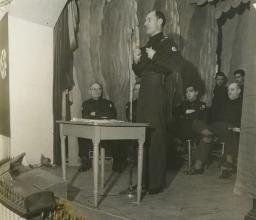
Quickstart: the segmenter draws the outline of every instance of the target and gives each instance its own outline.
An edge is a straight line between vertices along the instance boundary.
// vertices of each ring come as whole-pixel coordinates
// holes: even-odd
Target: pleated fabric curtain
[[[69,36],[68,17],[68,9],[67,5],[64,9],[57,22],[54,29],[54,69],[53,92],[53,114],[54,122],[53,120],[54,126],[54,144],[53,148],[54,162],[56,164],[61,164],[60,135],[59,126],[56,122],[56,120],[62,120],[60,119],[69,120],[69,115],[66,116],[66,118],[62,118],[62,93],[67,89],[71,89],[73,85],[72,76],[72,56],[70,46]]]
[[[246,71],[245,80],[243,99],[243,104],[241,126],[239,149],[238,163],[237,176],[235,187],[236,192],[248,194],[254,198],[256,198],[256,150],[255,146],[256,140],[255,138],[256,134],[256,91],[255,87],[256,81],[256,45],[255,36],[256,14],[256,10],[251,6],[250,10],[246,11],[245,16],[241,17],[241,24],[237,30],[237,34],[240,38],[243,45],[240,48],[240,67]]]
[[[201,77],[205,84],[205,94],[202,98],[206,103],[209,107],[211,105],[212,93],[214,85],[214,77],[216,70],[216,64],[217,60],[216,57],[217,41],[217,37],[218,29],[217,22],[214,16],[215,10],[214,6],[210,5],[206,5],[202,7],[196,7],[194,12],[192,16],[188,27],[186,32],[187,32],[183,50],[182,51],[182,55],[188,60],[197,68],[199,72]]]

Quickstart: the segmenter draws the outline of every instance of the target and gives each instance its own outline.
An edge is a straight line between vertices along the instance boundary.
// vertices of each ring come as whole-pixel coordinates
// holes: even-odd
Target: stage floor
[[[233,189],[235,181],[235,176],[228,180],[218,179],[219,170],[215,162],[206,171],[203,175],[189,176],[184,175],[181,169],[177,171],[168,170],[167,181],[167,187],[164,192],[156,195],[145,195],[140,205],[135,204],[136,197],[130,198],[126,195],[120,195],[120,192],[124,190],[128,187],[129,179],[129,167],[122,173],[116,173],[111,171],[111,164],[107,164],[105,173],[106,179],[106,185],[105,189],[99,191],[99,208],[93,208],[93,186],[92,169],[85,172],[78,173],[78,167],[67,167],[67,174],[69,182],[67,188],[61,179],[61,168],[46,168],[34,169],[24,173],[19,176],[16,181],[16,186],[26,194],[40,190],[52,190],[58,197],[67,198],[75,206],[78,213],[84,213],[88,220],[128,219],[149,220],[153,219],[174,220],[242,220],[251,208],[252,204],[252,200],[246,196],[233,194]],[[136,169],[133,176],[133,182],[136,183]]]

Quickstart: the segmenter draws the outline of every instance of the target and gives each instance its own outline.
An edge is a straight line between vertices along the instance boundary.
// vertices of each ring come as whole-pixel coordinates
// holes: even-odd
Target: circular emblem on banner
[[[7,74],[7,63],[6,59],[7,57],[7,53],[5,49],[3,49],[1,50],[0,59],[0,74],[2,79],[5,79]]]

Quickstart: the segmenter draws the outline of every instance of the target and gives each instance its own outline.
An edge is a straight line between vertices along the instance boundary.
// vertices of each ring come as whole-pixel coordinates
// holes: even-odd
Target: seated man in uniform
[[[227,85],[227,79],[226,75],[222,72],[217,72],[215,76],[215,86],[213,92],[212,104],[209,110],[209,113],[208,118],[210,123],[216,121],[220,114],[222,114],[221,110],[221,106],[223,106],[223,104],[227,102],[228,98],[228,91],[226,83]]]
[[[240,85],[241,89],[241,96],[243,96],[244,84],[245,71],[242,69],[237,69],[239,70],[234,71],[234,81],[238,83]]]
[[[194,135],[192,129],[192,124],[195,119],[202,120],[203,122],[206,118],[206,105],[205,103],[200,101],[199,98],[199,92],[195,85],[188,85],[186,89],[186,100],[184,101],[179,105],[178,105],[174,111],[174,115],[176,120],[176,125],[175,129],[177,133],[177,137],[184,139],[194,139]]]
[[[201,121],[197,120],[193,123],[193,130],[197,132],[201,135],[201,139],[197,147],[195,154],[195,158],[196,160],[192,168],[188,173],[189,175],[198,174],[202,174],[204,170],[204,165],[208,159],[208,155],[214,143],[214,140],[217,138],[221,141],[225,142],[225,149],[226,163],[231,167],[238,152],[238,145],[240,126],[241,117],[242,109],[242,104],[241,89],[239,83],[231,83],[228,87],[228,98],[227,102],[223,105],[221,110],[222,114],[220,114],[216,121],[208,125]]]
[[[89,88],[89,92],[91,97],[90,99],[83,102],[82,107],[82,117],[88,119],[115,119],[116,117],[116,110],[114,104],[110,101],[102,97],[103,91],[103,89],[100,83],[96,82],[95,82],[91,84]],[[81,159],[82,164],[79,170],[81,171],[85,171],[91,167],[91,162],[89,158],[89,149],[92,145],[92,141],[88,139],[78,138],[79,144],[79,155]],[[115,167],[117,170],[118,164],[118,154],[117,149],[114,142],[112,141],[104,141],[101,144],[105,145],[107,143],[111,146],[112,154],[114,161],[113,168],[115,172]]]

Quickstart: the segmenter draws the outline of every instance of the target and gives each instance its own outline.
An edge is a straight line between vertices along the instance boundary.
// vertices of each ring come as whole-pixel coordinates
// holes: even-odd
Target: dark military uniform
[[[174,111],[174,115],[176,120],[175,127],[174,131],[175,131],[177,136],[184,139],[192,139],[194,138],[194,134],[192,129],[192,125],[194,120],[200,120],[205,121],[206,119],[206,105],[205,103],[200,101],[201,100],[196,100],[191,102],[189,101],[183,101],[179,106],[178,105]],[[194,110],[194,112],[192,113],[187,113],[186,114],[187,110]]]
[[[226,86],[224,85],[220,86],[216,85],[214,89],[213,94],[214,95],[212,100],[212,104],[209,111],[209,122],[211,122],[218,121],[222,114],[222,109],[221,109],[225,104],[228,100],[228,90]]]
[[[99,98],[98,100],[90,99],[83,102],[82,107],[82,116],[83,118],[92,119],[115,119],[116,117],[116,110],[114,104],[110,101],[103,98]],[[122,156],[121,152],[119,152],[119,149],[116,142],[114,141],[102,141],[100,146],[111,146],[111,149],[112,155],[114,159],[113,169],[115,170],[119,170],[120,168],[120,163],[123,162],[124,158]],[[82,166],[88,166],[88,163],[86,164],[89,158],[89,149],[92,145],[92,141],[91,140],[79,138],[79,156],[81,157],[82,161]],[[88,168],[90,167],[84,167],[86,168],[84,169]]]
[[[110,101],[103,98],[99,98],[98,100],[90,99],[82,103],[82,116],[83,118],[92,119],[105,119],[103,118],[111,119],[115,119],[116,117],[116,110],[113,103]]]
[[[219,115],[218,120],[208,125],[200,121],[196,122],[194,127],[197,127],[197,132],[201,132],[203,129],[207,129],[213,133],[213,134],[219,138],[219,140],[225,142],[225,154],[230,155],[234,158],[236,158],[238,151],[239,137],[239,133],[231,131],[230,128],[236,127],[240,128],[242,109],[242,99],[240,96],[238,99],[232,100],[228,99],[220,108],[221,114]],[[203,164],[206,162],[209,152],[213,146],[213,142],[207,143],[201,140],[197,147],[195,154],[196,160],[200,160]]]
[[[167,149],[166,144],[166,114],[167,94],[165,86],[165,77],[174,71],[180,70],[182,60],[173,41],[159,33],[151,38],[145,46],[141,50],[141,57],[138,64],[133,64],[133,69],[136,75],[141,76],[141,84],[138,101],[137,122],[145,122],[150,124],[150,128],[148,132],[148,136],[145,149],[143,171],[143,184],[151,191],[161,191],[165,184],[166,160],[166,153]],[[146,52],[146,48],[151,48],[156,51],[152,59],[149,59]]]

